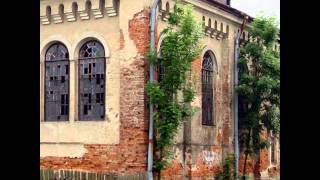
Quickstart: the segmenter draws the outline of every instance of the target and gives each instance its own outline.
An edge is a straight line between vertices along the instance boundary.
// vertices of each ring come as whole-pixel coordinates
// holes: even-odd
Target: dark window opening
[[[211,54],[209,52],[206,52],[203,58],[202,69],[201,81],[202,85],[202,124],[205,125],[214,125],[213,98],[213,62]]]
[[[104,49],[102,45],[97,41],[88,41],[82,46],[80,50],[79,69],[79,120],[103,120],[105,112],[105,103],[104,99],[105,89],[104,83],[105,84],[104,78],[105,70],[105,58]]]
[[[66,48],[62,43],[56,43],[51,46],[48,49],[45,56],[45,93],[45,106],[44,110],[45,116],[45,121],[67,121],[69,117],[68,118],[69,112],[69,78],[68,74],[69,70],[69,57],[68,52]]]
[[[163,46],[162,47],[162,43],[160,46],[159,55],[159,61],[157,69],[158,73],[157,71],[158,77],[158,82],[162,82],[160,81],[164,78],[165,72],[165,68],[163,60],[161,51]]]

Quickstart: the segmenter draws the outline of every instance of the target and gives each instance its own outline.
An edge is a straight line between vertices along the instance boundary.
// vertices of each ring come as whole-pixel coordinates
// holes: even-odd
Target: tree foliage
[[[279,52],[273,50],[273,46],[275,45],[279,31],[279,30],[274,18],[261,16],[254,19],[248,30],[253,40],[245,43],[239,50],[239,83],[236,89],[239,95],[239,106],[243,107],[244,111],[241,116],[239,126],[241,134],[240,135],[240,140],[246,149],[246,156],[251,153],[257,152],[264,147],[268,146],[268,142],[260,137],[260,132],[265,128],[269,131],[271,130],[276,133],[280,133],[280,59]]]
[[[188,105],[194,99],[194,90],[188,80],[192,62],[200,53],[200,47],[199,43],[203,35],[202,25],[197,22],[193,14],[193,10],[191,5],[183,5],[177,1],[175,11],[169,13],[168,27],[163,30],[162,33],[164,37],[161,47],[161,60],[156,52],[149,52],[148,57],[149,62],[156,66],[160,64],[166,70],[160,82],[149,82],[146,86],[146,91],[149,99],[155,107],[156,110],[153,115],[154,117],[156,134],[155,141],[156,147],[159,153],[155,159],[154,168],[160,172],[167,164],[172,154],[170,150],[174,138],[182,122],[192,115],[193,109]]]

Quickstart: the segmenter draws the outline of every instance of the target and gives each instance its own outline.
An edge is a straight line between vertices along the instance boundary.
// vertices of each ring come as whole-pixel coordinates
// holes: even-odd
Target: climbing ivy
[[[154,125],[155,131],[156,157],[154,163],[154,169],[159,172],[167,166],[173,154],[170,149],[178,129],[187,118],[192,116],[193,112],[194,111],[190,105],[194,98],[194,89],[191,82],[189,80],[192,61],[200,55],[200,41],[203,36],[203,31],[202,24],[197,22],[193,13],[193,9],[191,5],[184,5],[177,1],[175,10],[169,13],[168,23],[168,27],[164,29],[161,33],[165,37],[162,42],[161,47],[161,60],[156,52],[150,51],[147,56],[149,63],[153,64],[157,67],[161,62],[161,66],[166,70],[160,82],[148,82],[146,86],[146,91],[149,99],[155,107],[155,111],[153,115],[155,121]]]

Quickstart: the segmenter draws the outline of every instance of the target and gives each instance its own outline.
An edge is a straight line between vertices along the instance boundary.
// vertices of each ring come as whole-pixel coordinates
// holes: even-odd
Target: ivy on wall
[[[200,42],[203,36],[203,28],[202,24],[197,22],[193,13],[193,9],[191,5],[184,5],[177,1],[176,2],[176,7],[173,12],[169,12],[168,27],[161,32],[164,36],[161,46],[161,60],[158,56],[156,52],[148,52],[148,61],[156,66],[161,65],[165,71],[161,78],[161,82],[148,82],[146,86],[146,91],[149,98],[156,110],[153,115],[155,121],[154,125],[155,131],[156,157],[154,163],[154,169],[159,172],[167,166],[169,161],[172,157],[172,153],[170,149],[178,129],[185,120],[192,116],[194,110],[190,105],[194,98],[195,90],[192,82],[188,79],[190,78],[191,64],[194,59],[199,56],[201,50]]]

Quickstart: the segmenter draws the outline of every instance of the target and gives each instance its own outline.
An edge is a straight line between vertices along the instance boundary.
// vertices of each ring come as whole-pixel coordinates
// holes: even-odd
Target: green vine
[[[154,169],[159,172],[169,164],[169,160],[172,159],[173,154],[170,149],[174,138],[179,128],[184,121],[193,114],[193,109],[189,104],[193,101],[195,92],[189,79],[192,61],[200,54],[200,41],[203,36],[203,32],[202,25],[197,22],[193,14],[192,6],[188,5],[183,5],[177,0],[174,12],[169,13],[168,25],[170,25],[161,32],[165,37],[161,46],[161,59],[158,57],[156,52],[150,51],[147,56],[149,63],[153,64],[157,66],[161,63],[165,70],[165,72],[160,82],[148,82],[146,86],[146,91],[149,98],[156,110],[153,115],[155,121],[154,125],[155,131],[156,157],[154,163]]]
[[[235,157],[231,154],[227,156],[224,161],[223,166],[222,172],[217,174],[215,177],[215,179],[220,180],[234,180],[235,174],[234,165],[235,161]]]

